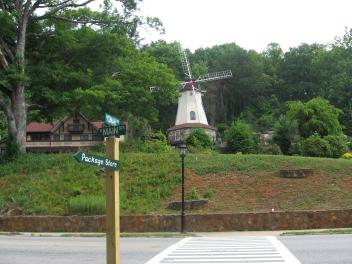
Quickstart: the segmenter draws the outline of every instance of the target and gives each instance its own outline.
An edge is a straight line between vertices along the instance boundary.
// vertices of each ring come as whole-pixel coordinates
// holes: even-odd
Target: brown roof
[[[212,126],[206,124],[198,123],[183,123],[185,124],[176,125],[172,127],[170,127],[167,131],[177,130],[178,129],[182,128],[199,127],[206,127],[213,130],[216,130],[216,128]]]
[[[49,123],[42,123],[36,122],[32,122],[28,124],[26,130],[28,132],[51,132],[49,131],[53,128],[53,124]]]
[[[193,85],[195,90],[196,90],[200,87],[198,87],[198,83],[195,81],[189,81],[189,82],[185,84],[181,91],[193,91],[193,87],[192,87]]]

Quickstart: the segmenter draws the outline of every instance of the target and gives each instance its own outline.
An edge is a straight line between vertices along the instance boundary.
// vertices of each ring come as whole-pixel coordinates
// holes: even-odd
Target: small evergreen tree
[[[239,152],[246,153],[251,153],[255,152],[256,146],[257,145],[254,136],[253,132],[249,126],[249,125],[240,120],[238,120],[233,123],[230,128],[226,131],[225,136],[225,137],[227,144],[228,151],[229,151],[233,153]]]

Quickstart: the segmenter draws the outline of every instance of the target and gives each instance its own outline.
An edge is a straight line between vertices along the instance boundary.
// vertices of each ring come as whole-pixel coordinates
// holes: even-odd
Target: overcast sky
[[[233,42],[246,49],[253,49],[259,52],[263,51],[269,42],[278,42],[285,52],[291,47],[297,46],[302,43],[318,43],[325,44],[333,42],[335,37],[344,35],[345,27],[352,27],[352,0],[222,0],[143,0],[140,6],[143,16],[154,16],[160,18],[166,31],[166,35],[159,35],[151,31],[143,31],[142,35],[147,41],[160,39],[164,39],[169,42],[176,40],[182,44],[184,48],[188,48],[193,51],[198,48]]]

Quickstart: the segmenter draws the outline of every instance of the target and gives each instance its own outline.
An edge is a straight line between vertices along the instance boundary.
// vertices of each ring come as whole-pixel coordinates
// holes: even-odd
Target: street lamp
[[[184,168],[184,159],[187,153],[187,148],[185,144],[182,144],[179,146],[180,150],[180,155],[182,163],[182,184],[181,186],[182,190],[181,207],[181,233],[185,233],[185,215],[184,198],[185,198],[184,193],[184,185],[185,181]]]

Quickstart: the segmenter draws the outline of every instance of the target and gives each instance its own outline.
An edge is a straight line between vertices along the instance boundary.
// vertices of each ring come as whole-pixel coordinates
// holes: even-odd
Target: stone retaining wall
[[[190,232],[203,232],[241,230],[293,230],[319,228],[345,228],[352,227],[352,209],[347,209],[343,210],[313,211],[278,212],[262,213],[217,214],[189,215],[186,216],[186,230]],[[0,231],[15,232],[105,232],[105,216],[0,216]],[[135,216],[121,216],[121,232],[176,232],[180,230],[180,215],[139,215]]]

